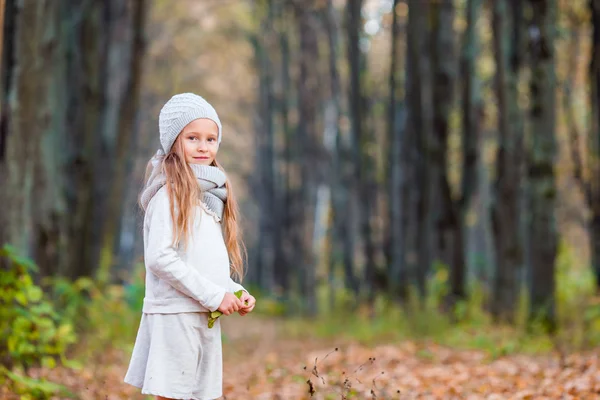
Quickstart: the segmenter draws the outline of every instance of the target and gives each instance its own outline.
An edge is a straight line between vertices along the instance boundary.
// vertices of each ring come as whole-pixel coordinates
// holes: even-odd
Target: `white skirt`
[[[212,329],[208,328],[208,312],[198,313],[154,314],[143,313],[127,373],[124,379],[125,382],[141,389],[141,393],[174,399],[213,400],[222,396],[222,355],[220,318],[215,323]]]

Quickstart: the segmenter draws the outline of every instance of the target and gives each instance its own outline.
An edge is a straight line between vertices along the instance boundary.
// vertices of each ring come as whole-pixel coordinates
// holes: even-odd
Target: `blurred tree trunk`
[[[108,33],[106,17],[109,4],[104,1],[96,0],[84,5],[75,0],[71,0],[62,4],[66,20],[64,25],[73,30],[67,32],[68,38],[66,44],[66,72],[68,81],[65,106],[67,139],[66,172],[67,170],[65,193],[67,209],[70,210],[68,221],[69,248],[70,260],[67,275],[73,278],[83,275],[91,276],[98,262],[94,257],[94,248],[100,237],[93,215],[95,209],[102,199],[95,196],[94,190],[97,180],[94,172],[98,159],[97,151],[100,146],[100,133],[106,97],[106,87]]]
[[[388,274],[390,292],[404,301],[408,294],[408,287],[405,257],[405,234],[403,220],[404,203],[403,190],[406,173],[402,155],[404,138],[406,133],[405,123],[406,119],[405,98],[399,99],[399,79],[402,71],[406,70],[401,61],[399,47],[401,31],[397,8],[401,0],[394,0],[392,11],[391,56],[389,79],[389,89],[388,144],[388,163],[389,167],[388,180],[388,210],[389,218],[386,250],[389,269]]]
[[[406,233],[401,244],[403,250],[407,282],[407,286],[416,284],[416,278],[418,263],[417,230],[418,226],[417,209],[422,193],[417,174],[420,164],[418,156],[418,146],[417,136],[420,131],[417,118],[420,108],[417,95],[419,86],[418,72],[418,41],[419,37],[418,26],[418,14],[412,4],[411,0],[408,0],[409,9],[407,25],[407,41],[405,98],[406,110],[406,117],[405,136],[401,149],[401,157],[403,161],[404,175],[401,197],[402,211],[402,231]]]
[[[589,188],[586,195],[591,212],[589,226],[591,249],[591,260],[593,269],[596,279],[596,284],[597,292],[600,293],[600,0],[590,0],[590,5],[592,17],[592,24],[593,28],[590,73],[592,123],[589,137],[590,161],[589,171],[591,176],[589,180]]]
[[[331,214],[332,224],[330,237],[331,249],[328,278],[331,293],[329,306],[333,309],[335,296],[334,289],[335,266],[340,262],[343,266],[345,287],[351,290],[354,295],[358,296],[358,283],[354,273],[353,248],[347,245],[352,242],[344,240],[349,235],[351,214],[349,207],[349,200],[350,192],[348,186],[343,182],[347,182],[348,156],[347,144],[343,139],[340,130],[340,120],[342,113],[342,90],[339,69],[337,65],[339,56],[338,15],[332,0],[327,0],[325,16],[325,26],[328,37],[329,51],[329,73],[331,97],[326,110],[327,124],[326,130],[329,134],[331,169],[330,179],[332,190],[332,207]]]
[[[518,275],[523,262],[522,238],[520,230],[523,175],[523,115],[519,108],[518,83],[522,66],[524,25],[522,5],[519,1],[509,0],[499,0],[494,3],[493,14],[493,23],[496,66],[496,92],[498,104],[499,137],[492,214],[496,252],[496,271],[493,294],[492,312],[498,320],[513,321],[519,293]]]
[[[316,296],[316,262],[318,258],[314,252],[315,248],[314,243],[315,218],[318,187],[324,183],[324,172],[325,168],[322,145],[322,138],[319,132],[317,123],[320,95],[319,91],[318,62],[319,58],[317,38],[318,27],[316,22],[316,1],[312,0],[295,5],[300,41],[300,69],[298,95],[299,111],[298,131],[296,144],[302,151],[302,156],[300,170],[300,182],[302,186],[302,204],[298,204],[293,211],[299,222],[294,228],[301,234],[301,257],[297,259],[301,264],[297,271],[302,272],[299,282],[301,286],[301,294],[305,300],[306,306],[305,312],[309,315],[315,315],[317,311]]]
[[[360,43],[362,28],[362,0],[348,0],[347,7],[348,61],[350,72],[349,95],[349,103],[352,138],[352,157],[354,165],[354,179],[356,183],[354,194],[359,201],[359,217],[360,235],[365,251],[364,283],[367,297],[371,304],[374,299],[374,288],[376,272],[375,257],[375,245],[371,222],[374,211],[374,205],[377,195],[377,189],[374,175],[376,170],[375,164],[369,152],[370,147],[373,140],[373,128],[366,129],[366,101],[363,93],[365,70],[366,66],[364,58],[361,54]]]
[[[453,26],[455,14],[453,0],[446,0],[433,4],[434,27],[433,32],[433,74],[434,134],[430,148],[433,172],[433,176],[437,183],[440,196],[441,207],[437,215],[437,237],[438,257],[450,266],[450,280],[452,301],[464,298],[466,289],[466,263],[464,239],[464,216],[475,186],[475,176],[474,171],[476,156],[476,148],[469,148],[475,144],[476,135],[470,136],[465,133],[473,134],[473,130],[465,129],[463,141],[466,147],[465,158],[463,193],[458,201],[453,200],[447,170],[448,140],[451,110],[454,104],[454,85],[456,78],[454,33]],[[467,45],[473,54],[472,58],[467,57],[462,61],[467,64],[474,61],[474,55],[477,51],[472,30],[477,20],[478,3],[469,2],[467,14]],[[466,66],[465,82],[473,92],[466,93],[470,100],[477,95],[476,88],[471,88],[473,80],[477,78],[474,70]],[[475,108],[470,112],[478,112]]]
[[[532,73],[530,80],[531,99],[530,112],[532,141],[528,156],[528,172],[531,188],[530,252],[531,256],[530,306],[530,318],[539,318],[550,331],[555,329],[555,302],[554,298],[555,282],[555,266],[557,247],[557,230],[555,213],[556,191],[554,164],[556,160],[557,146],[555,134],[555,94],[556,80],[554,62],[554,49],[556,14],[556,0],[530,0],[531,16],[529,23],[529,41]]]
[[[348,216],[347,220],[349,224],[346,230],[345,246],[345,262],[347,270],[355,267],[354,262],[348,258],[356,258],[358,243],[353,222],[357,221],[362,240],[368,239],[365,236],[365,221],[369,219],[369,214],[365,214],[369,199],[362,200],[361,196],[365,198],[375,194],[362,192],[362,181],[363,160],[361,152],[361,141],[364,115],[361,88],[361,73],[362,65],[360,51],[360,33],[362,29],[362,20],[361,13],[363,0],[349,0],[346,4],[346,20],[347,56],[349,71],[349,78],[348,107],[350,123],[350,134],[347,141],[347,156],[345,166],[349,168],[344,172],[346,185],[348,192],[348,204],[346,208]],[[371,265],[367,265],[364,271],[368,274]],[[357,296],[361,288],[359,283],[356,288]],[[368,279],[362,283],[369,285],[371,279]],[[358,212],[359,218],[353,218]]]
[[[569,52],[566,56],[569,60],[569,73],[562,84],[562,104],[569,136],[569,150],[573,164],[573,175],[583,194],[589,213],[589,218],[586,222],[589,234],[589,245],[592,270],[595,277],[596,292],[600,293],[600,178],[600,115],[600,0],[590,0],[589,9],[591,13],[592,37],[592,44],[589,69],[591,117],[587,142],[581,147],[582,135],[576,121],[576,110],[578,106],[573,96],[573,92],[577,75],[577,67],[582,45],[580,36],[585,28],[574,29],[570,31]],[[571,25],[579,27],[585,26],[585,20],[578,13],[570,13],[569,17]]]
[[[130,18],[122,18],[121,24],[132,26],[132,38],[126,43],[127,53],[125,59],[130,64],[126,75],[121,104],[119,108],[117,136],[115,147],[115,158],[111,170],[112,180],[105,217],[98,275],[99,282],[107,282],[115,262],[114,257],[119,251],[119,235],[125,199],[125,192],[127,184],[130,180],[129,169],[129,160],[134,149],[133,145],[137,131],[134,125],[136,114],[138,107],[144,48],[144,25],[146,13],[146,0],[133,0],[131,12],[125,14]]]
[[[7,25],[7,21],[5,19],[6,12],[8,7],[7,0],[0,0],[0,28],[1,26],[0,33],[0,54],[2,54],[3,47],[4,41],[4,34],[5,26]],[[8,1],[10,4],[10,0]]]
[[[290,73],[290,36],[289,19],[287,13],[287,7],[278,3],[276,17],[280,60],[279,70],[280,90],[276,95],[282,138],[282,150],[277,158],[281,161],[277,163],[278,178],[277,182],[276,199],[278,206],[278,216],[279,222],[276,227],[274,263],[274,282],[281,291],[283,296],[286,297],[290,287],[290,270],[293,265],[291,236],[293,228],[290,223],[291,219],[289,207],[290,185],[291,142],[293,131],[289,116],[292,99],[292,89]]]
[[[290,131],[286,138],[287,143],[285,143],[287,164],[286,177],[287,181],[286,186],[286,230],[289,246],[288,259],[290,263],[290,272],[293,271],[294,277],[290,279],[296,292],[302,294],[305,289],[305,252],[309,251],[310,247],[303,247],[307,244],[310,246],[310,241],[305,238],[305,221],[308,215],[305,203],[304,178],[302,164],[310,162],[305,159],[303,135],[305,124],[301,126],[299,117],[295,122],[290,116],[294,114],[300,115],[300,110],[303,101],[311,101],[306,99],[306,88],[302,90],[305,84],[303,80],[305,76],[297,73],[297,65],[303,63],[304,73],[306,73],[306,54],[297,46],[303,33],[299,27],[300,11],[295,3],[290,3],[293,18],[291,21],[289,42],[290,46],[290,70],[284,73],[289,73],[290,83],[289,92],[295,91],[294,101],[287,103],[290,107],[289,112],[286,116]]]
[[[260,120],[258,124],[257,145],[257,167],[259,171],[260,180],[256,182],[257,196],[261,208],[259,228],[261,233],[258,246],[258,263],[259,267],[258,284],[267,291],[272,291],[273,287],[275,250],[275,222],[279,219],[276,201],[275,184],[274,123],[274,114],[275,110],[273,96],[273,68],[271,58],[271,45],[273,41],[273,6],[271,1],[258,2],[256,11],[260,18],[260,31],[256,41],[257,72],[259,76],[259,94]]]
[[[416,282],[421,296],[425,295],[427,277],[434,257],[435,211],[439,195],[435,179],[436,169],[431,167],[435,146],[433,132],[433,106],[432,71],[430,59],[431,37],[430,23],[431,3],[415,0],[409,0],[408,42],[408,82],[407,89],[409,108],[408,117],[409,137],[407,141],[407,159],[411,166],[410,177],[407,185],[409,201],[406,205],[409,218],[407,230],[411,235],[407,237],[406,248],[414,251],[407,253],[407,263],[415,274]]]
[[[30,30],[38,30],[42,22],[35,16],[38,11],[35,4],[20,4],[16,1],[9,0],[5,6],[6,22],[3,35],[2,116],[0,139],[0,195],[3,206],[11,212],[1,212],[0,236],[1,244],[10,243],[27,255],[32,247],[33,226],[35,222],[33,217],[34,209],[32,195],[36,165],[40,148],[39,132],[37,124],[37,117],[34,107],[27,108],[25,103],[34,101],[37,89],[39,94],[46,88],[42,85],[43,73],[41,62],[32,62],[43,46],[40,35],[30,38],[24,26],[28,26]],[[42,8],[47,4],[39,2],[37,7]]]
[[[9,128],[12,122],[10,119],[10,96],[14,89],[13,85],[15,68],[16,24],[17,13],[16,4],[16,0],[8,0],[3,4],[2,47],[2,66],[1,70],[0,91],[1,95],[0,100],[0,187],[4,188],[0,193],[0,202],[8,207],[12,206],[9,188],[11,188],[12,183],[9,177],[9,168],[11,163],[14,163],[13,148],[8,148]],[[19,246],[12,230],[13,223],[13,218],[20,210],[17,208],[10,208],[14,212],[8,213],[6,212],[0,213],[0,246],[9,243]]]
[[[483,113],[483,103],[480,80],[476,70],[476,61],[481,53],[479,40],[477,36],[477,24],[479,20],[483,1],[479,0],[469,0],[467,4],[467,27],[463,42],[461,59],[462,95],[462,152],[463,156],[462,169],[462,178],[460,194],[455,213],[459,228],[455,230],[456,245],[460,247],[460,252],[454,252],[455,257],[453,262],[457,269],[452,278],[452,294],[459,298],[464,297],[466,293],[466,258],[465,254],[466,248],[464,241],[466,236],[465,231],[467,224],[467,213],[471,207],[473,198],[479,185],[478,165],[478,155],[480,151],[480,141]]]

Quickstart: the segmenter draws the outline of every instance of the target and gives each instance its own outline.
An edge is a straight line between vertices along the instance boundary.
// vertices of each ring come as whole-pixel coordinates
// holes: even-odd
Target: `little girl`
[[[252,311],[256,300],[239,284],[232,280],[231,273],[241,280],[243,273],[243,244],[239,236],[237,204],[230,183],[216,159],[222,136],[222,126],[215,110],[204,98],[191,93],[174,95],[162,108],[159,117],[160,140],[162,148],[148,163],[146,184],[140,196],[140,204],[144,211],[144,255],[146,271],[146,285],[141,321],[125,382],[140,388],[143,394],[155,395],[159,399],[215,399],[222,396],[222,356],[220,319],[209,329],[208,322],[210,312],[217,310],[228,316],[236,311],[242,316]],[[232,292],[244,290],[239,300]]]

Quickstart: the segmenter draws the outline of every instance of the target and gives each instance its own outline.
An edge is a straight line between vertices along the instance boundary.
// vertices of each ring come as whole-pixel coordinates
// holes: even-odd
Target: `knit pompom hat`
[[[181,93],[173,96],[162,108],[159,115],[159,129],[161,146],[165,154],[168,154],[174,142],[179,134],[187,124],[197,119],[205,118],[214,121],[218,127],[218,143],[220,144],[222,136],[222,126],[215,109],[202,97],[193,93]]]

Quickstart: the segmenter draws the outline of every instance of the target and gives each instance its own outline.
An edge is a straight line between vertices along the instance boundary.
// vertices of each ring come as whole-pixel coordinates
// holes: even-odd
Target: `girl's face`
[[[215,159],[219,147],[218,140],[218,127],[215,122],[209,119],[202,118],[194,120],[184,127],[184,128],[177,139],[182,141],[186,162],[192,164],[211,165]]]

